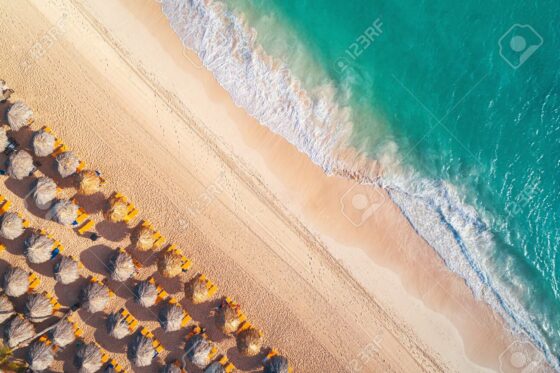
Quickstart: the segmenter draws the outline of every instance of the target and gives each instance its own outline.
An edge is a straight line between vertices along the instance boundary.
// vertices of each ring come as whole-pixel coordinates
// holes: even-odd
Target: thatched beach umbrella
[[[260,353],[263,341],[263,337],[261,332],[253,327],[249,327],[238,334],[236,338],[237,346],[238,351],[243,355],[248,356],[254,356]]]
[[[154,235],[155,231],[151,228],[149,226],[141,225],[137,231],[134,239],[136,248],[141,251],[147,251],[153,248],[155,243],[156,239]]]
[[[33,324],[27,320],[21,315],[17,314],[4,329],[4,337],[7,342],[8,346],[13,349],[21,343],[31,338],[35,335],[35,330]]]
[[[106,219],[112,222],[120,222],[124,220],[128,214],[128,205],[124,197],[118,197],[114,195],[109,198],[107,203],[108,205],[105,214]]]
[[[130,330],[124,316],[117,312],[113,312],[107,316],[106,325],[107,333],[114,338],[121,339],[131,334]]]
[[[157,267],[159,272],[165,277],[170,278],[174,277],[178,275],[182,272],[182,256],[178,253],[174,251],[165,251],[158,257]]]
[[[9,99],[14,92],[12,89],[10,89],[4,80],[0,80],[0,103],[5,101]]]
[[[40,372],[48,369],[54,360],[54,353],[52,345],[48,345],[47,343],[39,341],[34,341],[30,346],[27,353],[26,359],[29,365],[29,368],[34,372]]]
[[[29,288],[29,274],[22,269],[18,267],[10,267],[3,275],[2,280],[2,284],[5,294],[12,297],[18,297],[26,293]]]
[[[179,363],[175,362],[171,363],[169,363],[164,366],[161,370],[161,373],[187,373],[187,371],[181,367]]]
[[[237,331],[242,321],[241,318],[241,314],[239,305],[228,302],[224,299],[215,314],[215,321],[217,326],[224,334],[228,335],[233,333]]]
[[[204,373],[227,373],[225,367],[221,364],[219,362],[215,361],[207,367],[204,371]]]
[[[20,101],[16,101],[11,107],[8,112],[7,116],[9,125],[13,131],[17,131],[25,126],[27,126],[33,123],[33,112],[24,102]]]
[[[15,313],[14,306],[6,295],[2,294],[1,296],[0,294],[0,323],[2,323],[12,316]]]
[[[279,355],[275,355],[265,361],[264,366],[264,373],[289,373],[289,364],[287,358]]]
[[[177,304],[166,303],[159,311],[158,320],[163,329],[167,332],[171,332],[176,331],[181,329],[182,325],[181,325],[184,314],[181,306]]]
[[[103,366],[102,359],[102,353],[100,349],[97,345],[93,344],[80,343],[77,350],[74,360],[74,365],[78,368],[80,373],[91,373],[96,372]]]
[[[12,240],[20,236],[24,233],[25,228],[23,225],[23,220],[17,213],[13,212],[6,212],[2,217],[0,225],[0,236],[4,237],[4,238]]]
[[[70,201],[65,199],[61,199],[56,202],[51,209],[50,212],[52,220],[53,220],[65,226],[71,226],[76,219],[78,215],[78,211],[79,207],[75,204]]]
[[[58,322],[54,328],[49,331],[49,336],[54,344],[61,347],[64,347],[75,341],[76,336],[75,335],[74,327],[72,323],[66,319],[62,319],[62,320]]]
[[[53,306],[49,299],[43,294],[36,293],[29,296],[25,304],[24,313],[25,315],[30,321],[35,323],[44,321],[45,320],[53,315]]]
[[[23,150],[17,150],[11,154],[8,160],[7,174],[11,177],[15,179],[20,180],[30,175],[34,172],[35,168],[32,157],[27,151]]]
[[[155,352],[156,352],[152,343],[152,339],[148,338],[140,333],[137,333],[131,342],[128,347],[128,357],[135,367],[145,367],[151,365],[152,361],[155,356]]]
[[[211,355],[214,346],[213,342],[209,341],[208,339],[204,338],[202,334],[196,334],[187,340],[185,347],[185,354],[188,359],[198,368],[203,369],[210,364],[212,356]]]
[[[54,240],[35,231],[32,235],[25,240],[25,254],[29,262],[37,264],[46,262],[51,259],[54,242]]]
[[[157,289],[155,285],[146,280],[138,283],[135,287],[134,290],[135,301],[141,305],[145,307],[150,307],[155,304],[157,297]]]
[[[61,177],[65,178],[76,173],[78,167],[80,163],[80,161],[73,151],[67,151],[56,156],[57,164],[57,169]]]
[[[122,282],[127,280],[133,276],[136,272],[136,268],[134,264],[133,259],[128,252],[118,250],[111,258],[107,266],[110,274],[111,279]]]
[[[0,126],[0,152],[4,152],[8,147],[11,141],[10,140],[7,133],[8,129],[8,127],[6,126]]]
[[[41,128],[33,137],[32,144],[35,155],[39,157],[45,157],[53,153],[55,149],[55,143],[56,139],[54,135],[48,132]]]
[[[199,304],[207,301],[210,297],[209,290],[205,282],[198,276],[185,284],[185,294],[187,298],[191,300],[191,302],[195,304]]]
[[[103,284],[96,282],[90,282],[86,287],[82,289],[81,294],[81,299],[82,307],[91,313],[102,311],[106,306],[109,300],[109,290],[107,286]]]
[[[96,171],[88,170],[84,170],[79,173],[77,178],[78,184],[78,193],[85,195],[92,195],[96,193],[100,190],[102,184],[102,180]]]
[[[54,269],[54,273],[56,281],[66,285],[71,283],[75,281],[79,278],[79,267],[78,262],[71,257],[63,256],[59,262],[55,264]]]
[[[57,185],[52,179],[48,177],[42,176],[37,179],[33,193],[33,198],[38,208],[43,209],[47,209],[51,207],[52,201],[56,198],[57,190]]]

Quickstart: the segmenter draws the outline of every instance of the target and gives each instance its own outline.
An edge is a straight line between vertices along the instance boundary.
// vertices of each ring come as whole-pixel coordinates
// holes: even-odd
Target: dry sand
[[[500,355],[512,341],[499,320],[487,306],[475,301],[464,283],[446,270],[442,262],[413,230],[395,206],[383,196],[384,204],[360,226],[355,226],[341,212],[341,198],[350,188],[361,188],[346,180],[328,176],[283,140],[262,127],[235,105],[191,52],[184,50],[154,1],[93,2],[61,0],[12,1],[0,0],[0,77],[17,91],[11,100],[24,99],[36,112],[34,131],[47,123],[92,168],[99,169],[108,181],[104,188],[105,197],[116,189],[129,197],[141,211],[138,219],[147,218],[194,262],[193,268],[179,279],[165,280],[155,276],[169,293],[183,299],[181,283],[202,271],[220,287],[216,300],[200,305],[180,301],[196,321],[207,327],[209,336],[219,342],[220,349],[242,371],[258,371],[263,355],[247,359],[236,353],[234,340],[219,335],[208,313],[225,294],[239,302],[252,323],[264,331],[267,346],[277,348],[291,360],[296,372],[414,372],[498,370]],[[80,258],[85,266],[81,276],[106,276],[106,260],[114,248],[130,246],[129,227],[102,221],[103,195],[78,199],[91,214],[103,238],[94,243],[73,231],[44,220],[42,212],[22,202],[33,180],[6,180],[0,191],[14,202],[14,208],[25,213],[34,227],[45,227],[66,245],[66,252]],[[123,284],[108,282],[117,295],[106,312],[125,306],[162,342],[166,350],[158,359],[168,361],[180,356],[185,331],[165,334],[156,322],[157,307],[142,309],[131,301],[132,280]],[[105,333],[103,313],[89,315],[80,310],[79,319],[88,340],[94,339],[130,371],[125,349],[129,339],[114,341]],[[2,271],[8,262],[28,267],[22,255],[22,240],[16,240],[0,255]],[[81,284],[54,287],[62,304],[72,305]],[[53,289],[52,263],[29,266],[43,278],[41,289]],[[155,256],[133,252],[144,265],[136,279],[147,279],[155,270]],[[72,371],[73,346],[57,355],[56,371]],[[44,159],[40,171],[54,176],[52,162]],[[31,134],[24,131],[17,136],[24,145]],[[73,196],[74,190],[66,180],[64,195]],[[136,371],[155,372],[155,365]]]

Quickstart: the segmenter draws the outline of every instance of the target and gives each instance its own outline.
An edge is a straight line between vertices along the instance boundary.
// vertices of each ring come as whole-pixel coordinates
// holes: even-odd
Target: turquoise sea
[[[526,334],[543,352],[555,368],[559,370],[560,342],[560,187],[560,2],[551,0],[523,1],[363,0],[239,0],[228,2],[201,0],[163,0],[163,10],[185,45],[194,50],[241,107],[300,149],[328,173],[359,174],[364,164],[362,157],[342,158],[340,150],[350,147],[371,158],[381,160],[385,170],[382,178],[361,181],[382,184],[420,234],[431,244],[451,269],[463,277],[478,298],[491,304],[516,332]]]

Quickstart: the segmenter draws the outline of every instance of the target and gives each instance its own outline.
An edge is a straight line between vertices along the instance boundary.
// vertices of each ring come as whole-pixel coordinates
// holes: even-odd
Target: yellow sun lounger
[[[152,344],[155,350],[156,354],[156,356],[160,353],[164,351],[164,349],[160,342],[156,339],[151,331],[144,327],[143,326],[141,330],[140,331],[141,334],[148,338],[152,340]]]
[[[202,335],[202,336],[206,341],[209,337],[203,331],[201,327],[197,325],[193,327],[193,328],[190,333],[186,335],[185,340],[186,341],[190,340],[193,336],[198,335]],[[218,354],[218,350],[216,346],[214,345],[213,345],[211,350],[209,354],[208,353],[208,358],[209,360],[213,360],[217,355]]]
[[[164,244],[165,240],[164,236],[154,228],[153,224],[152,224],[147,220],[142,220],[141,225],[143,227],[147,228],[152,231],[154,232],[152,236],[154,240],[154,244],[153,247],[154,249],[158,249]]]
[[[241,311],[240,306],[240,305],[234,301],[229,297],[225,297],[225,299],[223,299],[223,302],[226,303],[233,308],[237,310],[237,316],[240,323],[240,324],[244,323],[247,319],[244,313]]]
[[[40,284],[40,279],[34,272],[30,272],[28,278],[29,282],[29,286],[28,291],[31,292],[35,290]]]
[[[119,314],[123,316],[128,326],[129,331],[132,333],[137,329],[139,323],[137,319],[132,316],[129,311],[125,308],[124,307],[119,310]]]
[[[79,338],[83,336],[83,334],[84,334],[82,329],[80,329],[76,321],[75,322],[71,316],[67,316],[66,320],[71,323],[73,327],[74,335]]]
[[[175,244],[172,244],[167,247],[166,251],[169,252],[173,252],[181,256],[183,258],[181,259],[182,263],[181,268],[183,272],[187,272],[188,270],[192,265],[192,261],[190,260],[185,256],[183,254],[176,246]]]
[[[163,288],[156,283],[154,278],[152,276],[148,278],[149,283],[150,283],[156,286],[157,292],[156,304],[166,299],[169,295]]]
[[[279,355],[278,349],[272,348],[263,361],[263,365],[269,360],[278,355]],[[288,367],[288,373],[293,373],[293,369],[292,367]]]
[[[5,196],[0,195],[0,215],[1,215],[5,213],[9,210],[11,206],[11,202],[4,197]]]
[[[228,360],[227,356],[223,355],[218,359],[220,360],[217,360],[219,364],[223,366],[224,370],[226,373],[230,373],[234,371],[237,368]]]
[[[116,198],[122,198],[125,202],[127,205],[127,216],[122,220],[126,223],[128,223],[131,221],[138,215],[139,211],[135,208],[134,204],[129,201],[123,194],[114,191],[113,196]]]
[[[45,132],[50,134],[55,137],[54,151],[50,154],[58,153],[55,155],[52,156],[56,158],[56,155],[66,151],[66,147],[60,139],[56,136],[51,128],[47,126],[43,126],[42,129]],[[61,147],[63,149],[60,151]]]
[[[80,207],[75,199],[74,198],[71,202],[77,206],[78,206],[78,215],[76,219],[72,224],[73,228],[78,228],[78,233],[82,235],[89,231],[93,227],[95,223],[90,219],[88,214],[86,213],[84,209]]]
[[[39,233],[44,236],[45,236],[54,241],[52,247],[51,255],[51,259],[53,259],[64,250],[64,248],[58,240],[57,240],[49,233],[44,229],[40,229]]]
[[[47,346],[51,346],[53,352],[55,352],[58,350],[58,346],[53,344],[53,342],[46,336],[48,335],[41,335],[38,340],[40,343],[44,343]]]
[[[89,281],[93,283],[97,283],[101,285],[105,285],[106,286],[103,281],[94,276],[90,276],[90,277]],[[114,297],[115,295],[115,294],[112,290],[107,287],[108,288],[109,296],[110,297]]]
[[[42,294],[47,298],[52,305],[53,307],[53,313],[57,311],[62,307],[55,296],[45,291]]]
[[[113,371],[117,372],[118,373],[124,373],[126,372],[123,367],[119,365],[115,359],[111,358],[109,363],[108,366],[109,367],[113,369]]]
[[[182,310],[183,316],[181,323],[181,327],[185,327],[192,319],[192,318],[187,311],[183,308]],[[173,305],[178,304],[178,300],[177,299],[173,297],[169,297],[168,302],[169,304]]]
[[[216,293],[218,289],[217,285],[213,284],[209,279],[207,279],[206,275],[203,274],[199,274],[198,277],[197,281],[204,282],[204,283],[208,290],[208,298],[210,298]]]

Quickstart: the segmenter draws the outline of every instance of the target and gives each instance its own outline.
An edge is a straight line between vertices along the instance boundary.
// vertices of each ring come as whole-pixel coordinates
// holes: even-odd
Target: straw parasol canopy
[[[55,143],[56,139],[54,135],[48,132],[43,129],[37,131],[33,137],[32,144],[35,155],[39,157],[45,157],[53,153],[55,149]]]
[[[54,242],[54,240],[35,231],[32,235],[25,240],[25,254],[30,263],[34,263],[36,264],[46,262],[51,259]]]
[[[117,312],[113,312],[107,316],[106,323],[107,333],[111,336],[117,339],[121,339],[131,334],[130,330],[124,316]]]
[[[161,369],[161,373],[187,373],[187,371],[186,370],[181,368],[181,366],[176,363],[168,363]]]
[[[4,238],[12,240],[18,237],[23,233],[25,229],[23,225],[23,220],[17,213],[13,212],[8,212],[3,215],[0,228],[0,236],[4,237]]]
[[[58,322],[54,328],[49,331],[49,336],[53,343],[58,346],[64,347],[70,344],[75,341],[76,335],[75,337],[74,327],[72,323],[66,319],[62,319],[62,320]]]
[[[105,284],[101,284],[96,282],[90,282],[86,287],[82,289],[81,295],[81,299],[82,307],[91,313],[95,313],[103,310],[106,306],[109,300],[109,289]]]
[[[8,326],[4,328],[4,337],[7,342],[8,346],[12,349],[16,347],[21,343],[35,336],[35,330],[33,324],[24,318],[22,315],[18,314],[10,322]]]
[[[135,301],[139,304],[145,307],[149,307],[155,304],[157,296],[157,289],[155,285],[146,280],[138,283],[135,287],[134,290]]]
[[[26,359],[29,365],[29,368],[34,372],[38,372],[43,371],[48,369],[54,360],[54,352],[52,346],[44,342],[38,341],[34,341],[30,346],[27,353]]]
[[[55,280],[65,285],[73,282],[79,278],[79,266],[77,261],[72,258],[67,256],[63,256],[59,262],[55,264],[54,269]]]
[[[278,355],[276,355],[271,358],[266,360],[264,364],[264,373],[289,373],[289,365],[286,357]]]
[[[174,277],[178,275],[182,272],[182,257],[179,253],[172,251],[165,251],[159,256],[157,264],[158,270],[164,277],[170,278]]]
[[[240,306],[229,303],[223,300],[215,315],[215,319],[216,325],[224,334],[228,335],[233,333],[237,331],[241,323],[240,312]]]
[[[128,206],[125,199],[123,197],[111,196],[108,201],[108,207],[105,213],[106,219],[112,222],[120,222],[124,220],[128,214]]]
[[[18,267],[11,267],[3,274],[2,283],[3,288],[5,294],[12,297],[18,297],[24,294],[29,288],[29,274],[22,269]]]
[[[214,346],[213,342],[209,341],[208,339],[204,338],[202,334],[196,334],[187,340],[185,347],[185,354],[190,361],[198,368],[203,369],[210,364],[211,360],[211,353]]]
[[[90,170],[84,170],[79,173],[77,178],[78,182],[78,193],[85,195],[91,195],[97,193],[100,189],[102,184],[102,180],[98,173],[94,171]]]
[[[167,332],[171,332],[176,331],[181,329],[182,325],[181,325],[184,314],[181,306],[177,304],[166,303],[160,310],[158,317],[158,320],[163,329]]]
[[[50,211],[52,220],[66,226],[71,226],[76,219],[78,215],[78,211],[79,207],[77,205],[66,199],[61,199],[56,202],[53,206]]]
[[[16,101],[9,110],[7,114],[8,122],[10,126],[13,131],[17,131],[25,126],[30,125],[33,121],[33,112],[24,102],[20,101]]]
[[[74,360],[74,365],[78,368],[80,373],[90,373],[97,372],[101,368],[102,364],[102,353],[100,349],[97,345],[93,344],[80,343],[77,350]]]
[[[147,251],[153,248],[154,244],[156,240],[155,235],[154,237],[155,231],[147,226],[141,225],[136,234],[135,241],[135,245],[138,250],[143,251]]]
[[[204,373],[227,373],[225,367],[221,364],[219,362],[215,361],[207,367],[204,371]]]
[[[7,134],[8,128],[7,126],[0,126],[0,152],[4,152],[10,143],[10,140]]]
[[[185,284],[185,295],[195,304],[199,304],[204,302],[208,300],[210,296],[209,295],[209,290],[204,281],[198,276]]]
[[[4,80],[0,80],[0,102],[3,102],[9,99],[14,92],[12,89],[10,89]]]
[[[243,355],[248,356],[254,356],[260,353],[263,341],[262,333],[253,327],[249,327],[249,328],[242,331],[238,334],[236,339],[238,351]]]
[[[131,342],[128,347],[128,357],[135,367],[145,367],[151,365],[152,361],[156,354],[156,352],[152,343],[152,339],[148,338],[140,333],[137,333]]]
[[[2,323],[12,316],[15,313],[14,306],[6,295],[2,294],[1,296],[0,294],[0,323]]]
[[[127,280],[133,276],[136,272],[136,268],[134,264],[133,260],[129,253],[122,251],[117,251],[111,258],[107,266],[110,274],[111,279],[122,282]]]
[[[24,150],[17,150],[11,154],[8,160],[8,165],[7,172],[9,176],[15,179],[20,180],[24,178],[29,176],[35,169],[32,156],[28,152]]]
[[[60,154],[56,156],[57,165],[57,169],[61,177],[65,178],[76,173],[78,167],[80,163],[80,161],[73,151],[68,151]]]
[[[52,179],[48,177],[43,176],[38,178],[33,193],[33,198],[37,207],[44,210],[51,207],[52,201],[56,198],[57,190],[57,185]]]
[[[41,322],[53,315],[53,306],[48,298],[42,294],[36,293],[30,295],[27,300],[25,304],[24,313],[27,318],[32,322],[36,323]]]

